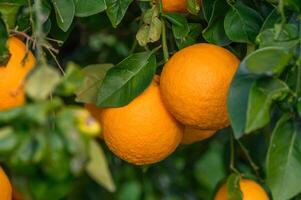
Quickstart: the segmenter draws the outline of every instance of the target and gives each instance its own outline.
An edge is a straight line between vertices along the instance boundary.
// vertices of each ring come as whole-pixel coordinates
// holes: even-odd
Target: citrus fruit
[[[192,127],[187,127],[189,126],[185,127],[183,137],[181,143],[182,144],[192,144],[196,142],[204,140],[210,137],[216,133],[216,131],[212,130],[204,130],[196,129]]]
[[[165,12],[186,12],[187,4],[187,0],[162,0],[163,10]]]
[[[106,143],[110,150],[122,159],[137,165],[150,164],[161,161],[173,152],[181,142],[183,131],[182,125],[178,123],[166,109],[164,104],[162,101],[159,89],[158,80],[154,80],[148,88],[130,103],[124,107],[103,109],[101,112],[101,124],[103,128],[103,136]]]
[[[230,51],[216,45],[203,43],[190,46],[181,50],[172,56],[170,60],[166,64],[163,69],[161,76],[161,82],[160,87],[163,100],[169,110],[174,116],[178,120],[185,125],[204,130],[217,130],[228,126],[229,122],[226,103],[229,86],[238,67],[240,61]]]
[[[243,195],[243,200],[269,200],[269,198],[265,190],[256,182],[252,180],[248,179],[242,179],[240,182],[240,188]],[[228,199],[227,194],[227,187],[225,183],[218,191],[214,199],[215,200],[226,200]]]
[[[99,122],[92,116],[88,110],[84,109],[78,109],[75,111],[76,115],[76,120],[78,128],[81,132],[87,135],[94,136],[100,135],[101,129]]]
[[[33,67],[35,63],[35,59],[33,55],[30,51],[27,51],[26,45],[20,40],[15,37],[10,37],[8,41],[8,48],[10,53],[10,57],[7,64],[4,66],[0,66],[0,110],[3,110],[16,107],[23,105],[25,100],[23,88],[23,83],[26,76]]]
[[[1,167],[0,168],[0,199],[3,200],[11,200],[12,198],[12,188],[9,180],[7,176]]]

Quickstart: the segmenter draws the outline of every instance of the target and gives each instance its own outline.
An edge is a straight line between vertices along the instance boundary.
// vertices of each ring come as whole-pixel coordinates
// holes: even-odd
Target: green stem
[[[166,62],[168,62],[169,58],[169,52],[167,42],[166,25],[165,19],[162,16],[163,11],[162,0],[158,0],[159,4],[158,3],[159,7],[159,11],[161,16],[160,18],[162,23],[162,45],[164,60]]]
[[[0,11],[2,18],[6,24],[8,30],[9,29],[13,29],[15,26],[17,14],[19,10],[20,6],[18,5],[12,5],[5,3],[1,3],[0,6]]]
[[[240,174],[240,173],[235,167],[235,153],[234,142],[234,138],[232,132],[230,135],[230,170],[236,173]]]
[[[280,13],[281,17],[281,22],[280,27],[277,32],[276,34],[276,38],[275,38],[276,40],[279,39],[281,33],[286,22],[286,19],[284,7],[284,0],[280,0],[278,6],[278,12]]]
[[[44,34],[42,24],[43,17],[42,10],[42,4],[41,0],[36,0],[34,10],[35,8],[36,18],[36,25],[34,34],[35,34],[36,41],[37,57],[41,63],[46,65],[46,59],[43,52],[44,36]]]
[[[240,141],[241,140],[237,140],[238,143],[243,152],[247,158],[247,159],[251,166],[257,177],[260,178],[259,169],[259,168],[255,163],[251,157],[248,150]]]

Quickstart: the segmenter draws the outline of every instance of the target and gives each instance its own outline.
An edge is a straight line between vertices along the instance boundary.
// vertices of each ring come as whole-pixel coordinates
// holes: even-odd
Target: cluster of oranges
[[[181,144],[190,144],[207,138],[215,134],[217,130],[227,127],[229,123],[226,104],[228,89],[239,64],[239,60],[229,51],[224,48],[211,44],[201,43],[185,48],[174,54],[164,67],[161,76],[156,75],[147,89],[126,106],[115,108],[98,108],[94,105],[86,105],[86,107],[102,126],[102,136],[111,151],[124,160],[137,165],[151,164],[161,161],[171,154]],[[7,43],[11,56],[6,66],[0,66],[0,110],[3,110],[23,105],[24,101],[23,81],[35,64],[35,59],[31,52],[27,50],[23,42],[12,36]],[[269,200],[268,196],[262,187],[252,180],[242,178],[240,185],[245,200],[255,199],[260,200]],[[12,189],[7,177],[0,167],[0,200],[12,200]],[[163,0],[163,11],[174,12],[186,12],[186,0]],[[227,200],[227,188],[224,184],[216,194],[215,200]]]

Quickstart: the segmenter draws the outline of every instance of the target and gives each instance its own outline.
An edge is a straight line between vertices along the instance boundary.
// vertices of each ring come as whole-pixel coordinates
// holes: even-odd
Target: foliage
[[[51,200],[62,199],[97,199],[101,196],[105,199],[211,199],[220,184],[226,182],[230,189],[235,187],[230,196],[234,199],[241,199],[241,193],[236,186],[238,177],[251,177],[264,185],[274,200],[300,199],[301,190],[300,183],[301,159],[300,132],[301,104],[301,5],[300,0],[203,0],[200,6],[196,0],[188,0],[188,13],[166,13],[162,11],[162,1],[134,0],[0,0],[0,66],[4,66],[9,57],[6,42],[9,35],[15,35],[24,39],[29,49],[34,50],[38,65],[26,81],[26,91],[29,103],[19,108],[0,112],[0,163],[8,170],[14,185],[23,195],[25,199]],[[93,103],[105,107],[115,107],[126,105],[146,88],[155,74],[160,72],[164,64],[172,54],[180,49],[198,42],[214,43],[230,50],[241,59],[241,63],[230,88],[228,99],[228,109],[232,128],[222,130],[214,137],[202,143],[180,147],[174,155],[157,165],[138,167],[131,166],[115,157],[108,151],[101,140],[83,134],[78,127],[77,110],[82,109],[80,103]]]

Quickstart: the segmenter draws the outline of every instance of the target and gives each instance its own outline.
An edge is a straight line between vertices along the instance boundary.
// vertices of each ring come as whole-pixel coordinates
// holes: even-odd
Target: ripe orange
[[[196,142],[204,140],[212,136],[217,132],[213,130],[204,130],[196,129],[192,127],[185,127],[184,133],[183,136],[181,143],[182,144],[192,144]]]
[[[165,12],[185,12],[187,11],[186,7],[187,9],[187,0],[162,0],[163,10]]]
[[[204,130],[217,130],[228,126],[229,122],[226,104],[228,89],[239,64],[239,60],[228,50],[212,44],[200,43],[202,44],[196,44],[181,50],[171,57],[171,58],[164,67],[161,76],[161,83],[160,85],[162,97],[168,109],[174,116],[178,120],[185,125],[192,126]]]
[[[162,101],[159,89],[158,81],[153,81],[149,87],[129,104],[123,107],[117,108],[111,108],[103,109],[101,113],[101,122],[103,129],[103,133],[104,139],[110,150],[122,159],[137,165],[150,164],[158,162],[164,159],[174,151],[181,141],[183,128],[181,124],[178,123],[166,109]]]
[[[240,188],[243,194],[243,200],[269,200],[269,198],[265,190],[256,182],[252,180],[248,179],[242,179],[240,182]],[[214,199],[215,200],[226,200],[228,199],[227,194],[227,188],[225,183],[218,191]]]
[[[26,76],[33,67],[35,63],[35,59],[33,55],[30,51],[27,51],[25,44],[20,40],[14,37],[10,37],[8,41],[8,48],[11,56],[6,66],[0,66],[0,111],[3,110],[20,106],[24,104],[25,100],[23,88],[23,83]]]
[[[0,168],[0,200],[11,200],[12,198],[12,188],[9,180],[7,176],[1,167]]]

